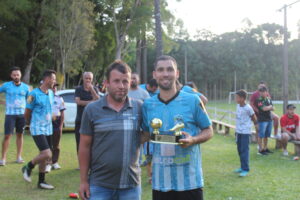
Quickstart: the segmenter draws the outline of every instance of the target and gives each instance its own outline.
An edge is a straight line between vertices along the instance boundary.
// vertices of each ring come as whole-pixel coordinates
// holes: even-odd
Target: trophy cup
[[[153,134],[151,134],[151,142],[156,143],[169,144],[173,144],[177,145],[180,144],[179,141],[181,138],[182,134],[181,129],[184,128],[184,123],[181,122],[176,124],[173,128],[169,129],[169,131],[174,132],[174,135],[164,135],[160,134],[159,129],[162,125],[162,121],[160,119],[156,118],[155,118],[151,120],[151,126],[153,129]]]

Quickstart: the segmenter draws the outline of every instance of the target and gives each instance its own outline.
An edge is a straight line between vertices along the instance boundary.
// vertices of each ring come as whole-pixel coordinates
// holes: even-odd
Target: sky
[[[180,0],[179,2],[176,0],[168,0],[168,7],[176,17],[182,19],[185,27],[190,35],[191,36],[195,35],[197,30],[206,29],[211,31],[216,34],[220,34],[225,32],[229,32],[239,30],[244,26],[242,23],[243,19],[248,18],[255,25],[266,23],[275,23],[283,25],[283,12],[278,11],[285,4],[289,4],[294,2],[297,0]],[[297,29],[298,31],[297,23],[300,19],[300,1],[287,9],[288,29],[291,33],[292,38],[298,38]]]

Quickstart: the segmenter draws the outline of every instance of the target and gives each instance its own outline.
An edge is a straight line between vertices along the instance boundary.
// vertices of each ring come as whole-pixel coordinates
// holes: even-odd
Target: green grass
[[[212,140],[202,145],[203,169],[205,180],[205,200],[295,200],[299,198],[299,191],[300,181],[299,176],[300,162],[296,161],[292,161],[292,156],[286,157],[281,156],[281,151],[277,151],[272,155],[265,157],[257,155],[256,145],[251,143],[250,164],[251,170],[249,176],[244,178],[240,178],[232,172],[235,168],[239,167],[239,163],[234,138],[231,132],[231,136],[227,136],[215,135]],[[8,164],[4,167],[0,167],[0,200],[29,200],[33,199],[46,200],[61,200],[68,199],[68,193],[78,191],[79,181],[79,171],[74,170],[77,166],[75,147],[75,140],[73,134],[64,134],[61,141],[61,155],[60,164],[64,167],[60,170],[51,172],[47,177],[47,181],[55,185],[56,189],[52,191],[42,191],[36,188],[37,176],[37,169],[34,169],[33,176],[33,181],[30,185],[24,181],[20,170],[22,165],[12,163],[15,159],[15,137],[13,137],[10,146],[8,156]],[[24,135],[24,141],[25,141],[23,157],[27,161],[38,153],[32,139],[29,135]],[[147,181],[145,173],[145,169],[143,169],[142,183],[143,193],[142,200],[151,200],[151,188]],[[3,136],[3,106],[0,106],[0,127],[1,141]],[[289,143],[289,152],[293,153],[293,146]],[[274,147],[274,141],[271,141],[270,147]]]

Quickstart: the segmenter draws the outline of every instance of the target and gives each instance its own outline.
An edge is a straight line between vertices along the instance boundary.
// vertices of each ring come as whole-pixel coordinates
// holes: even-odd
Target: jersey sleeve
[[[0,93],[6,92],[6,83],[4,83],[4,84],[0,86]]]
[[[146,132],[147,132],[151,131],[149,129],[148,119],[147,112],[147,107],[145,102],[142,107],[142,130]]]
[[[91,107],[87,106],[86,106],[83,113],[81,120],[80,134],[89,135],[93,135],[94,131],[93,133],[93,127],[91,118],[90,114],[91,112],[89,108]]]
[[[29,86],[28,85],[26,88],[26,95],[25,93],[26,100],[29,95],[30,91]]]
[[[63,98],[61,96],[60,98],[60,105],[59,110],[61,111],[66,110],[66,109]]]
[[[144,96],[144,100],[150,98],[150,97],[149,93],[143,90]]]
[[[283,127],[281,128],[286,127],[287,123],[285,119],[285,116],[282,116],[280,119],[280,126]]]
[[[299,126],[299,120],[300,120],[298,115],[296,115],[296,120],[295,125],[298,126]]]
[[[80,87],[77,87],[75,90],[75,96],[74,94],[75,98],[78,97],[80,98]]]
[[[248,110],[249,116],[253,116],[255,113],[253,109],[249,104],[248,106]]]
[[[208,115],[206,111],[204,106],[201,101],[200,98],[195,96],[194,114],[194,118],[197,126],[201,129],[203,129],[208,128],[211,124],[211,120],[210,120]]]
[[[26,103],[26,108],[32,110],[33,110],[34,107],[36,102],[36,97],[35,92],[30,92],[28,95]]]

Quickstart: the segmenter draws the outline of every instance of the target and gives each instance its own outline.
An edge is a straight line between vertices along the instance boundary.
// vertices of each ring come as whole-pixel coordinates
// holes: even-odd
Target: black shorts
[[[42,135],[35,135],[37,136],[32,136],[35,143],[39,150],[42,151],[48,149],[52,150],[52,135],[48,136]]]
[[[155,200],[203,200],[203,193],[202,188],[198,188],[198,189],[183,191],[171,191],[165,192],[154,190],[152,190],[152,199]]]
[[[4,124],[5,130],[5,135],[9,134],[13,134],[14,130],[15,127],[16,129],[16,133],[23,133],[24,131],[25,124],[25,120],[24,115],[5,115],[5,126]]]

